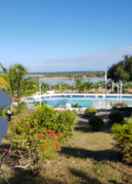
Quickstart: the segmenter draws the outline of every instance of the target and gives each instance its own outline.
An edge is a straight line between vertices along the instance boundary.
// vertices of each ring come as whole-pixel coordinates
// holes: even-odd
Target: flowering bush
[[[60,151],[61,147],[61,143],[60,139],[59,134],[58,134],[55,132],[51,130],[47,130],[49,131],[45,134],[40,133],[37,135],[38,141],[38,151],[37,149],[39,157],[39,158],[44,159],[54,158],[55,154],[56,156],[57,151]]]
[[[43,127],[44,128],[56,131],[57,132],[63,132],[64,136],[66,137],[70,135],[71,134],[77,119],[75,113],[70,111],[59,112],[54,110],[55,109],[50,108],[46,106],[38,106],[36,110],[30,118],[31,124],[33,124],[39,128]]]
[[[10,132],[12,139],[13,145],[18,148],[21,149],[27,149],[30,155],[34,155],[33,157],[37,159],[44,159],[51,158],[56,155],[56,152],[60,150],[62,141],[71,134],[76,121],[76,115],[72,112],[67,111],[63,112],[58,112],[46,106],[40,106],[42,107],[37,107],[37,109],[33,112],[28,113],[21,117],[22,118],[17,118],[11,122]]]

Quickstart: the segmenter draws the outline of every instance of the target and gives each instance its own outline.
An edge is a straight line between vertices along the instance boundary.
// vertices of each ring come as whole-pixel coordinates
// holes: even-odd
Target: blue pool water
[[[95,97],[94,95],[92,96],[74,96],[75,95],[71,96],[70,95],[66,96],[62,96],[44,97],[42,99],[43,103],[47,104],[52,107],[66,107],[67,104],[71,104],[72,107],[89,108],[93,107],[98,108],[105,107],[107,105],[111,106],[119,102],[122,102],[126,104],[131,107],[132,107],[132,96],[125,96],[121,97],[117,96],[106,96],[106,98],[105,98],[102,96]]]
[[[56,97],[58,98],[47,99],[46,98],[43,102],[53,107],[65,107],[67,103],[68,104],[71,104],[73,106],[78,105],[76,106],[83,107],[91,107],[93,103],[93,101],[89,99],[85,100],[87,99],[77,98],[67,98],[69,97],[60,98]]]

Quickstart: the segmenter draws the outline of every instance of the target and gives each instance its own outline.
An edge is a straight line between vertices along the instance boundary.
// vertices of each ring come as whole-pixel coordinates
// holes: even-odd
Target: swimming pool
[[[74,107],[77,108],[90,108],[94,107],[99,109],[102,108],[111,108],[111,106],[117,103],[122,102],[126,104],[130,107],[132,107],[132,95],[130,95],[126,94],[121,96],[116,94],[115,95],[111,94],[107,95],[99,94],[54,94],[50,95],[46,95],[30,97],[29,101],[27,98],[27,103],[30,104],[35,104],[40,102],[48,105],[55,108],[64,108],[68,106]]]

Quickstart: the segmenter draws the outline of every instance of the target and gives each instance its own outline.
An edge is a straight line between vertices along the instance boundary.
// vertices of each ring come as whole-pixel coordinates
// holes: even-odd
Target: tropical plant
[[[6,68],[1,64],[3,63],[0,63],[0,70],[1,68],[0,75],[0,89],[8,91],[9,89],[9,83],[8,78],[6,74],[7,72]]]
[[[108,71],[108,77],[115,81],[120,81],[118,80],[127,81],[131,81],[132,79],[132,56],[125,56],[123,59],[123,60],[116,64],[112,65]]]
[[[41,86],[42,93],[46,93],[49,89],[49,85],[46,83],[42,83]]]
[[[76,123],[76,116],[74,112],[68,111],[60,112],[56,111],[53,109],[45,105],[41,106],[38,106],[36,110],[31,117],[32,121],[38,122],[37,124],[47,129],[53,130],[59,132],[63,132],[65,136],[69,135],[71,133],[75,123]]]
[[[29,112],[24,114],[24,116],[20,116],[20,114],[17,115],[15,119],[13,119],[10,125],[10,135],[14,147],[21,149],[27,150],[27,153],[29,153],[29,156],[34,158],[37,160],[45,159],[51,157],[53,157],[60,148],[61,144],[64,139],[65,138],[71,135],[74,126],[76,121],[76,115],[72,112],[67,111],[63,112],[58,112],[46,106],[38,106],[34,112]]]
[[[82,81],[80,80],[76,80],[75,83],[75,88],[79,90],[80,93],[81,91]]]
[[[0,80],[4,87],[5,86],[11,94],[13,96],[20,97],[22,93],[22,87],[24,79],[24,78],[27,73],[26,69],[20,64],[16,64],[12,66],[8,69],[6,69],[1,63],[0,66],[2,69],[1,80]]]
[[[132,118],[130,118],[126,121],[124,121],[124,124],[120,125],[122,124],[117,124],[113,125],[112,130],[112,131],[114,135],[115,141],[116,141],[115,146],[121,153],[124,161],[125,161],[130,164],[132,164]]]
[[[9,92],[13,97],[17,97],[18,98],[23,95],[26,96],[31,95],[36,92],[38,91],[38,84],[37,80],[33,80],[32,78],[28,77],[26,77],[27,71],[24,66],[23,66],[20,64],[16,64],[12,66],[8,69],[6,69],[1,63],[2,72],[0,76],[0,88],[1,88]]]
[[[71,86],[65,83],[59,83],[61,84],[57,84],[53,86],[52,86],[56,91],[63,92],[70,89],[71,87]]]
[[[22,83],[24,79],[24,77],[27,73],[26,69],[21,65],[20,64],[16,64],[14,65],[9,68],[8,75],[10,85],[11,91],[11,93],[13,96],[20,97],[22,93],[21,94],[22,90]]]
[[[0,75],[0,89],[7,91],[8,91],[10,87],[8,82],[4,75],[2,75],[4,74]]]
[[[86,92],[93,88],[93,84],[90,82],[89,81],[85,82],[81,80],[76,80],[75,85],[75,89],[79,91],[80,92]]]
[[[21,94],[25,96],[29,96],[35,93],[39,90],[39,85],[37,80],[33,79],[28,77],[29,78],[24,78],[26,79],[22,80],[22,85]]]

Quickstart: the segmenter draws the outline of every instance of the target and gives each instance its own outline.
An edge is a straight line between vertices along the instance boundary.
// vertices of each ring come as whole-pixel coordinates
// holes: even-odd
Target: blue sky
[[[22,63],[27,67],[29,71],[57,71],[90,70],[104,70],[112,64],[120,60],[123,55],[128,54],[132,54],[132,10],[131,12],[132,4],[132,0],[0,0],[0,61],[7,66],[17,63]]]

